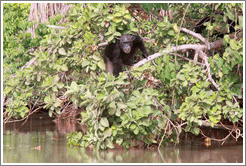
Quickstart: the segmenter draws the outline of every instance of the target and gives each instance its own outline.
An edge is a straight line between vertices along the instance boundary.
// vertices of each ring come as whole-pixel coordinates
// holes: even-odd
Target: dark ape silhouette
[[[222,12],[218,12],[214,14],[216,15],[214,16],[208,16],[203,18],[199,21],[196,24],[194,28],[196,33],[202,33],[202,31],[206,29],[206,26],[203,24],[210,21],[212,23],[214,22],[216,17],[223,16],[224,16],[224,13]],[[228,24],[229,28],[229,32],[222,33],[218,31],[215,30],[215,31],[212,36],[214,36],[223,37],[225,33],[226,34],[235,32],[235,25],[239,23],[235,23],[235,21],[231,20],[227,17],[226,18],[226,24]]]
[[[144,58],[148,58],[148,54],[144,45],[143,41],[140,36],[136,35],[127,34],[123,35],[113,43],[110,43],[105,49],[104,56],[103,54],[104,61],[106,65],[106,70],[112,74],[117,77],[122,70],[123,65],[127,65],[131,66],[133,63],[133,58],[135,55],[138,49],[140,49]]]

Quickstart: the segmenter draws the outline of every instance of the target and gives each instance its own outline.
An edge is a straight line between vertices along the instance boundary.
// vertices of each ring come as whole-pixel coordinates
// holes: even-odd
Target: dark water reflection
[[[89,163],[164,163],[239,163],[243,162],[243,147],[242,143],[235,143],[223,146],[213,145],[209,147],[204,146],[200,140],[188,140],[184,143],[175,147],[173,146],[164,148],[160,151],[156,150],[143,150],[133,149],[128,151],[119,149],[97,152],[86,150],[76,147],[72,147],[66,146],[66,133],[79,128],[73,123],[64,122],[64,124],[55,125],[51,118],[46,117],[46,115],[38,115],[32,117],[20,128],[21,123],[17,123],[4,126],[3,143],[3,162],[6,163]],[[61,125],[67,126],[62,128]]]

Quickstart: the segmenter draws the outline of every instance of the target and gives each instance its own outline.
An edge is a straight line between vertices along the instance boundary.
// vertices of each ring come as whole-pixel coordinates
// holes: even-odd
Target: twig
[[[166,133],[166,132],[168,125],[167,123],[162,137],[162,138],[160,142],[159,141],[158,149],[158,151],[160,147]]]
[[[222,125],[218,124],[215,124],[214,127],[216,129],[221,129],[226,130],[224,129],[228,130],[232,130],[236,128],[234,127],[235,126],[220,124]],[[207,127],[211,127],[211,123],[207,121],[203,120],[202,121],[202,126]],[[241,131],[243,131],[243,128],[241,127],[236,127],[238,129]]]
[[[208,62],[208,57],[203,51],[199,51],[199,57],[204,60],[207,70],[208,79],[214,86],[218,91],[220,89],[218,85],[216,84],[211,75],[210,66],[210,64]]]
[[[15,120],[9,121],[7,120],[3,122],[5,123],[9,123],[18,122],[22,121],[26,119],[31,115],[36,112],[40,109],[44,107],[42,106],[40,106],[40,107],[31,112],[29,115],[19,120]]]
[[[161,158],[163,163],[165,163],[165,161],[161,152],[159,148],[158,147],[158,152]]]
[[[30,61],[25,64],[20,70],[21,71],[25,69],[26,68],[27,68],[35,62],[36,58],[37,57],[33,57]]]
[[[66,29],[66,27],[57,26],[53,25],[45,25],[50,28],[61,29]]]
[[[203,135],[205,137],[215,141],[222,142],[222,144],[221,144],[222,146],[227,139],[232,133],[234,131],[230,131],[228,135],[222,139],[217,139],[209,137],[204,134],[202,130],[200,130],[201,135]]]
[[[98,47],[107,46],[108,44],[107,40],[106,42],[98,44]]]

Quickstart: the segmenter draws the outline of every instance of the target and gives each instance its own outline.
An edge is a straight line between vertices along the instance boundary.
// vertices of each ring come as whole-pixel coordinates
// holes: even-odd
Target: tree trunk
[[[68,13],[68,12],[73,5],[71,4],[67,5],[63,3],[32,3],[31,6],[30,10],[29,21],[32,21],[33,23],[33,27],[29,28],[28,31],[29,32],[31,33],[33,38],[35,38],[35,30],[37,27],[39,23],[48,23],[48,19],[55,16],[56,14],[67,15]]]

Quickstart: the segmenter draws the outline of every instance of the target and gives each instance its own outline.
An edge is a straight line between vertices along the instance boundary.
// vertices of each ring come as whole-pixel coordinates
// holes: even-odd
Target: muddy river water
[[[67,141],[65,134],[80,127],[74,123],[69,122],[56,123],[45,114],[38,114],[38,115],[30,117],[28,121],[23,125],[21,126],[22,123],[13,123],[4,125],[3,137],[3,163],[243,163],[243,142],[238,142],[231,144],[226,144],[222,145],[213,143],[213,141],[211,146],[205,146],[202,139],[187,139],[177,146],[168,146],[159,150],[150,150],[136,149],[126,150],[120,149],[97,152],[76,147],[71,147],[66,145]]]

